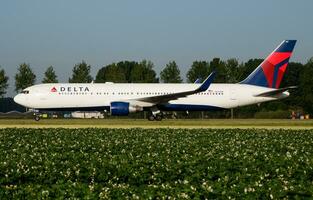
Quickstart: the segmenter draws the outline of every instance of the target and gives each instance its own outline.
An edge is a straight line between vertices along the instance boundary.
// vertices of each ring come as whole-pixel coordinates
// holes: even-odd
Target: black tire
[[[162,116],[160,115],[156,115],[155,119],[157,120],[155,121],[161,121],[162,120]]]
[[[35,121],[39,121],[40,120],[40,116],[39,115],[35,115]]]
[[[149,121],[154,121],[155,119],[156,118],[152,115],[149,115],[148,118]]]

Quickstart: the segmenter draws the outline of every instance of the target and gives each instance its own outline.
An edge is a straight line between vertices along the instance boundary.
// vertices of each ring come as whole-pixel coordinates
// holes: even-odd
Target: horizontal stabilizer
[[[266,92],[261,93],[253,96],[257,97],[269,97],[278,95],[282,93],[291,89],[295,89],[298,87],[296,86],[291,86],[289,87],[281,88],[279,89],[273,90]]]

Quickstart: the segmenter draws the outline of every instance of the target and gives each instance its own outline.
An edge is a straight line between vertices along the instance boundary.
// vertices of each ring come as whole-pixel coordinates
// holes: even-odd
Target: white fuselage
[[[18,103],[28,108],[41,110],[48,109],[60,109],[65,110],[68,108],[79,110],[82,108],[105,107],[110,107],[111,102],[128,102],[144,108],[155,106],[151,104],[139,101],[142,98],[186,91],[195,90],[200,84],[164,84],[160,83],[152,84],[143,84],[128,83],[122,84],[108,83],[100,84],[96,83],[80,84],[57,83],[59,84],[43,84],[35,85],[25,89],[26,93],[19,94],[13,99]],[[181,98],[169,101],[166,105],[180,105],[180,111],[182,106],[186,106],[186,110],[190,110],[190,106],[194,106],[195,110],[200,110],[204,108],[222,108],[226,109],[280,99],[289,96],[289,92],[285,92],[278,96],[274,97],[256,97],[257,94],[274,90],[275,89],[244,84],[211,84],[208,90]]]

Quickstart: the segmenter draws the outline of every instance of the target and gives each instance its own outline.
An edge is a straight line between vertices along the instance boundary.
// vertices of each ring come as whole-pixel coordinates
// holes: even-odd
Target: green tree
[[[301,71],[304,69],[304,65],[302,63],[294,62],[290,62],[288,65],[288,66],[282,80],[281,85],[280,87],[295,86],[299,85],[300,79],[299,81]]]
[[[134,69],[139,65],[138,62],[132,61],[120,61],[122,62],[118,62],[117,65],[118,69],[122,71],[124,74],[126,82],[130,83],[134,81],[132,81],[132,76],[131,74],[133,69]]]
[[[72,77],[70,78],[69,79],[69,83],[90,83],[92,80],[92,76],[90,74],[90,65],[89,65],[84,61],[82,61],[82,62],[75,65],[72,71],[73,71]]]
[[[304,70],[305,66],[301,63],[290,62],[286,70],[285,75],[284,75],[280,86],[281,88],[291,86],[299,86],[300,82],[300,73]],[[301,106],[302,108],[301,100],[302,102],[302,88],[300,87],[296,88],[298,89],[289,90],[290,94],[291,95],[287,98],[283,100],[289,107]]]
[[[130,74],[131,82],[136,83],[154,83],[158,82],[158,78],[156,77],[156,73],[153,69],[154,66],[152,62],[144,60],[141,62],[132,69]]]
[[[42,79],[42,83],[58,83],[57,76],[55,73],[55,72],[52,66],[50,66],[50,68],[49,66],[44,74],[45,76],[43,80]]]
[[[225,62],[221,61],[220,58],[213,58],[209,65],[209,72],[215,71],[217,72],[216,76],[213,82],[222,83],[228,82],[227,77],[227,72],[225,64]]]
[[[8,75],[7,77],[4,70],[5,69],[0,69],[0,97],[3,97],[6,93],[6,92],[8,85],[8,79],[9,81]],[[1,68],[1,65],[0,67]]]
[[[240,82],[241,81],[248,77],[248,75],[250,75],[256,68],[258,66],[263,62],[263,59],[250,59],[242,65],[240,65],[239,69],[239,73],[241,77],[239,77]]]
[[[114,82],[119,83],[123,83],[128,82],[126,79],[125,72],[123,68],[114,63],[113,63],[101,68],[98,72],[96,76],[95,82],[97,83]]]
[[[191,83],[192,83],[199,78],[203,81],[208,75],[209,73],[209,63],[205,61],[194,61],[191,67],[187,73],[187,81]]]
[[[139,63],[134,61],[123,61],[116,63],[118,64],[113,63],[104,67],[101,68],[98,72],[96,76],[96,82],[101,83],[109,81],[123,83],[130,83],[134,82],[138,83],[157,82],[158,82],[155,71],[153,69],[153,63],[150,61],[143,60],[143,61]]]
[[[305,112],[307,112],[311,114],[313,114],[313,92],[312,94],[313,88],[313,75],[312,77],[313,71],[313,56],[307,63],[301,71],[300,76],[300,81],[299,88],[301,91],[301,98],[299,98],[299,102],[301,102],[302,106],[303,107]]]
[[[36,76],[31,69],[29,64],[23,63],[19,65],[18,72],[15,76],[15,91],[18,92],[19,92],[25,88],[30,87],[28,86],[34,85],[36,78]]]
[[[226,76],[226,82],[229,83],[235,83],[240,81],[240,77],[241,75],[239,69],[239,64],[237,59],[233,58],[226,60],[225,64]]]
[[[173,62],[169,62],[164,69],[160,72],[160,76],[161,80],[165,83],[181,83],[182,81],[181,77],[180,76],[180,71],[175,61],[171,61]]]
[[[95,80],[96,83],[105,83],[107,81],[106,78],[106,70],[107,66],[103,66],[103,67],[99,69],[96,75]]]

